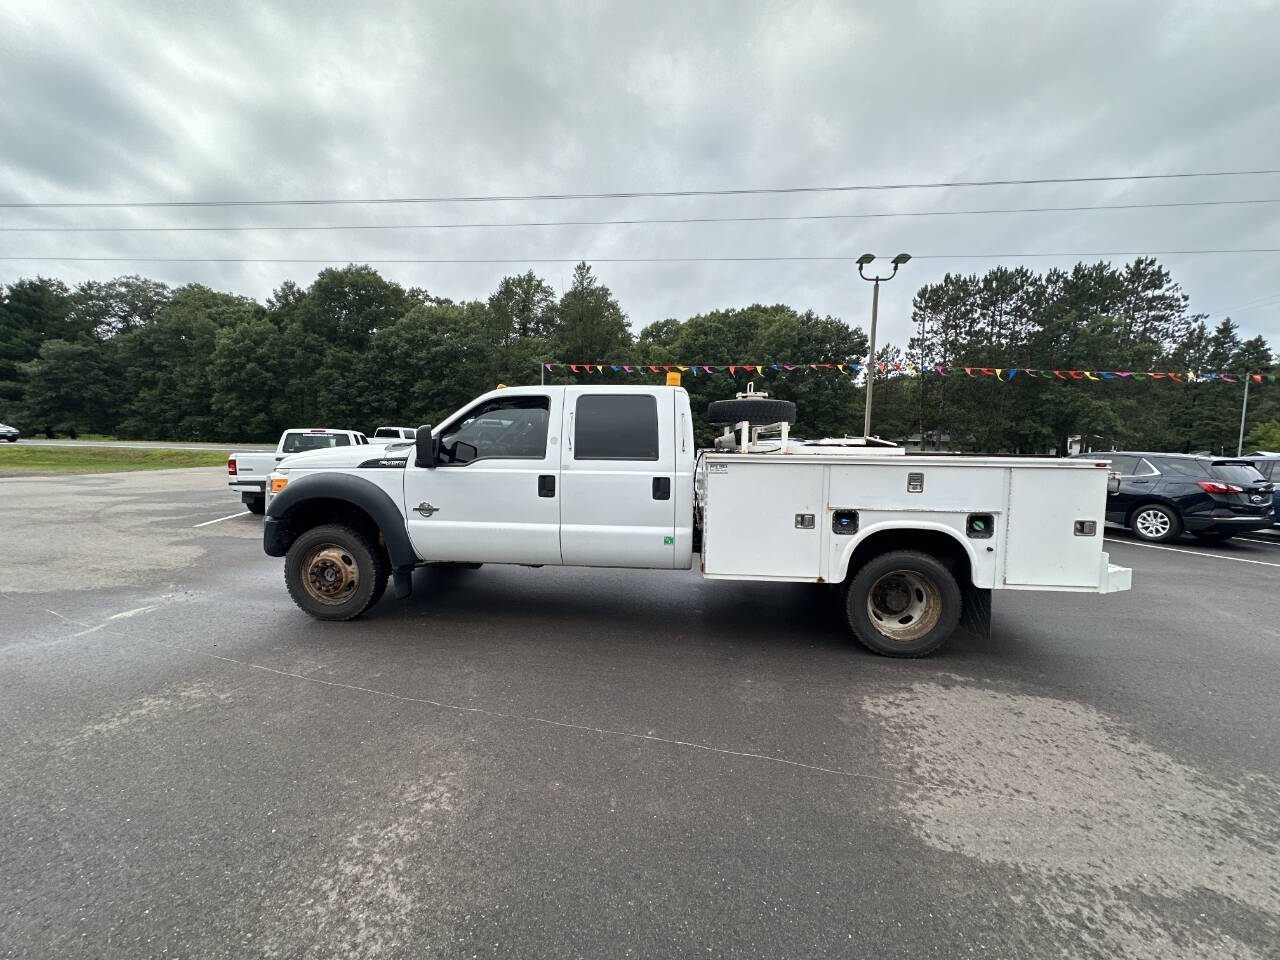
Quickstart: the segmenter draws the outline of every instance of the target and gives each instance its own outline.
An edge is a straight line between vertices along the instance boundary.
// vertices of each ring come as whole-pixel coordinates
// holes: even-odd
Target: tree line
[[[371,430],[375,425],[432,423],[497,383],[528,384],[546,361],[646,364],[863,361],[868,341],[862,326],[785,305],[753,305],[658,321],[635,333],[615,296],[584,262],[561,295],[532,272],[505,277],[486,299],[456,301],[392,282],[367,265],[324,269],[307,288],[287,280],[263,303],[193,283],[175,288],[136,275],[69,286],[54,278],[27,278],[5,285],[0,303],[0,417],[30,433],[99,433],[125,438],[236,442],[273,440],[287,426],[337,426]],[[905,376],[894,364],[1102,369],[1251,371],[1271,369],[1271,348],[1261,336],[1242,341],[1230,319],[1210,329],[1163,267],[1148,258],[1117,267],[1102,262],[1043,273],[998,267],[982,275],[949,275],[918,290],[913,303],[914,335],[905,346],[888,345],[878,352],[889,373],[877,379],[873,432],[935,449],[995,452],[1065,452],[1067,436],[1082,434],[1103,445],[1234,452],[1241,388],[1225,384],[1085,383]],[[798,404],[797,436],[857,434],[861,431],[863,387],[847,374],[795,372],[757,386]],[[1250,399],[1253,446],[1280,448],[1280,385],[1263,386]],[[696,406],[734,394],[746,381],[721,374],[684,378]],[[548,382],[574,382],[582,377],[558,369],[546,375]]]

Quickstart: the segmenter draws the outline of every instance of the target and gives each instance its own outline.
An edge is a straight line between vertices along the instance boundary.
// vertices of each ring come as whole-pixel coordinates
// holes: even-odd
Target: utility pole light
[[[894,277],[901,266],[907,263],[912,258],[906,253],[900,253],[891,260],[892,272],[886,276],[867,276],[864,269],[876,259],[875,254],[865,253],[857,259],[859,276],[863,279],[874,283],[873,292],[872,314],[869,337],[869,355],[867,367],[866,393],[864,419],[864,437],[870,437],[873,383],[876,361],[876,331],[877,325],[879,284]]]

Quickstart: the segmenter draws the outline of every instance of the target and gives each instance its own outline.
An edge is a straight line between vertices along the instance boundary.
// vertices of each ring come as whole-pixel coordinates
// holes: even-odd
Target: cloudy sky
[[[0,202],[352,199],[703,190],[1280,169],[1280,6],[1274,3],[751,3],[745,2],[304,4],[7,2],[0,14]],[[14,227],[504,224],[533,221],[816,216],[1200,201],[1280,201],[1280,174],[1244,177],[772,195],[313,206],[0,209],[0,257],[160,257],[330,260],[511,259],[511,264],[376,264],[386,276],[454,298],[486,297],[502,275],[534,268],[559,290],[572,264],[533,261],[586,258],[618,296],[637,330],[653,320],[757,301],[787,303],[866,324],[871,293],[847,261],[605,263],[606,258],[917,255],[882,295],[882,339],[906,340],[913,290],[949,272],[983,270],[994,264],[1069,265],[1079,257],[1018,259],[1011,254],[1280,248],[1280,202],[1110,210],[668,224],[189,232],[13,232]],[[1280,341],[1280,253],[1162,256],[1200,311],[1231,314],[1245,330]],[[137,271],[176,284],[193,280],[264,299],[286,277],[308,282],[318,264],[0,261],[0,282],[41,272],[73,282]]]

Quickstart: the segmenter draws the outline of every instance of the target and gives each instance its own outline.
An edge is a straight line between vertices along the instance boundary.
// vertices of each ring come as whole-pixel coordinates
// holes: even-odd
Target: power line
[[[105,226],[0,227],[0,233],[112,233],[299,231],[365,231],[633,225],[817,221],[838,221],[862,219],[979,215],[1230,206],[1280,203],[1280,198],[1255,198],[1232,200],[1176,201],[1143,203],[967,209],[958,210],[892,211],[834,214],[616,219],[388,224],[178,226]]]
[[[368,204],[483,203],[513,201],[545,201],[800,194],[978,187],[1170,180],[1216,177],[1248,177],[1280,173],[1277,169],[1114,175],[1077,177],[967,180],[822,186],[807,186],[659,191],[619,191],[615,192],[507,195],[468,195],[335,199],[195,200],[142,201],[74,201],[0,202],[0,208],[15,209],[59,208],[154,208],[288,206],[327,206]]]
[[[45,262],[302,264],[323,264],[346,263],[404,265],[415,264],[574,264],[584,261],[591,263],[657,263],[772,262],[855,262],[857,257],[841,255],[721,256],[669,257],[557,257],[443,258],[387,258],[339,257],[317,258],[187,257],[144,257],[28,256],[0,255],[0,261]],[[940,253],[912,255],[913,260],[976,259],[1002,260],[1007,259],[1203,255],[1271,254],[1280,252],[1279,248],[1199,249],[1187,250],[1075,251],[1018,253]]]

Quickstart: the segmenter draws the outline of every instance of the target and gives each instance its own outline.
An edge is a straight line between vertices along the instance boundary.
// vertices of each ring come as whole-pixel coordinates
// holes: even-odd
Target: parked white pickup
[[[305,451],[337,447],[368,446],[369,442],[361,432],[323,428],[290,428],[282,434],[274,451],[240,451],[229,454],[227,466],[229,488],[240,495],[243,502],[252,513],[262,514],[265,510],[267,477],[280,461],[291,455]]]
[[[713,451],[696,451],[689,396],[679,387],[541,386],[502,389],[483,395],[435,428],[420,427],[413,445],[309,454],[283,462],[272,478],[273,496],[264,525],[265,552],[286,558],[286,584],[298,606],[319,619],[351,620],[376,603],[391,576],[397,596],[408,596],[416,565],[490,563],[684,569],[701,553],[700,571],[708,578],[838,584],[850,630],[868,648],[890,656],[921,656],[938,648],[963,619],[981,631],[989,622],[991,589],[1105,592],[1129,589],[1130,570],[1109,564],[1102,537],[1108,478],[1106,461],[905,456],[900,449],[859,439],[808,443],[786,436],[795,405],[756,395],[712,403],[707,416],[726,429]]]

